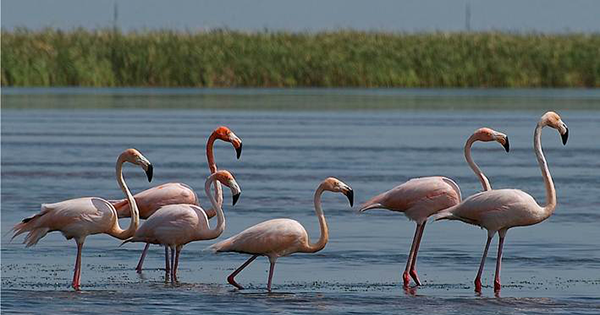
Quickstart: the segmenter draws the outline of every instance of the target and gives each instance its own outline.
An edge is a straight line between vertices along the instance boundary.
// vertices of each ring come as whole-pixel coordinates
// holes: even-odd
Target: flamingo
[[[167,183],[153,187],[139,193],[134,196],[140,213],[140,218],[147,219],[158,209],[163,206],[171,204],[190,204],[199,205],[198,199],[196,193],[188,185],[181,183]],[[228,128],[224,126],[220,126],[213,131],[207,141],[206,152],[210,174],[217,172],[217,166],[214,159],[213,148],[214,143],[217,139],[231,143],[236,151],[238,160],[240,158],[242,150],[242,141]],[[129,207],[126,199],[120,200],[111,200],[111,202],[118,212],[120,218],[129,216]],[[142,267],[150,245],[148,242],[145,246],[138,263],[135,269],[138,273],[142,273]],[[221,186],[217,181],[215,195],[218,204],[222,205],[223,199]],[[217,211],[213,208],[204,211],[209,219],[215,216]],[[165,247],[165,259],[168,259],[168,249]],[[167,263],[167,272],[169,271]]]
[[[320,226],[320,239],[315,243],[310,243],[308,234],[303,226],[295,220],[282,218],[269,220],[250,227],[238,234],[207,248],[215,252],[238,252],[252,255],[249,259],[231,274],[227,279],[230,284],[241,290],[245,289],[235,281],[234,277],[259,256],[268,256],[270,263],[267,291],[271,292],[272,279],[276,260],[280,257],[286,256],[296,252],[313,253],[320,251],[325,247],[328,241],[328,227],[321,206],[321,194],[325,191],[338,192],[346,195],[352,208],[353,202],[353,192],[352,188],[336,178],[330,177],[321,182],[314,195],[314,205]]]
[[[129,208],[131,212],[131,223],[125,231],[119,225],[117,211],[110,202],[98,197],[85,197],[67,200],[51,204],[42,204],[40,213],[25,219],[13,228],[14,234],[12,238],[29,231],[23,242],[29,247],[34,245],[49,232],[60,231],[67,240],[75,238],[77,246],[77,255],[72,286],[75,290],[80,290],[81,266],[81,255],[84,242],[87,236],[104,233],[119,239],[126,239],[132,236],[138,227],[139,223],[139,212],[133,197],[123,178],[122,167],[125,162],[133,163],[143,168],[147,175],[148,181],[152,180],[153,166],[140,152],[134,149],[128,149],[119,155],[116,165],[116,171],[117,181],[131,206]]]
[[[471,196],[456,206],[443,210],[435,216],[435,220],[458,220],[481,227],[488,231],[488,236],[478,272],[474,282],[476,292],[481,294],[481,277],[490,243],[494,235],[498,232],[499,239],[494,286],[494,291],[499,294],[501,287],[500,274],[503,244],[507,230],[513,227],[526,226],[539,223],[551,216],[557,205],[555,188],[541,147],[541,133],[543,127],[548,126],[557,130],[561,136],[563,145],[568,141],[568,128],[559,115],[554,112],[546,112],[537,123],[534,134],[534,151],[544,179],[546,191],[546,206],[539,206],[534,198],[521,190],[513,189],[505,189],[485,191]]]
[[[421,285],[416,269],[417,256],[426,223],[428,217],[444,209],[459,203],[462,198],[459,186],[452,180],[446,177],[437,176],[433,177],[414,178],[386,192],[374,197],[362,205],[360,212],[380,208],[404,213],[406,217],[416,222],[416,228],[403,277],[403,286],[408,288],[411,276],[416,285]],[[484,190],[490,190],[491,187],[487,178],[471,158],[471,145],[477,141],[496,141],[503,145],[506,151],[509,152],[509,141],[506,135],[488,128],[482,128],[475,131],[466,142],[464,150],[465,157],[468,163],[480,180]]]
[[[199,206],[192,204],[174,204],[162,206],[149,218],[144,222],[131,238],[125,240],[122,244],[130,242],[143,242],[162,245],[166,248],[171,248],[171,265],[170,269],[172,282],[177,282],[177,270],[180,253],[184,245],[194,241],[207,240],[215,239],[221,235],[225,227],[225,217],[221,206],[217,202],[210,191],[211,184],[219,182],[231,189],[233,196],[233,206],[236,203],[240,195],[241,191],[233,176],[227,170],[221,170],[210,175],[205,182],[205,192],[217,214],[217,223],[215,227],[211,229],[208,222],[208,217],[205,211]],[[165,264],[169,264],[167,255]]]

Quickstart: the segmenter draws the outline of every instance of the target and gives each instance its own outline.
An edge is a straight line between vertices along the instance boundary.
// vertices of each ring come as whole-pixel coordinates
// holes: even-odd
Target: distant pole
[[[115,33],[118,29],[118,5],[117,1],[115,1],[113,7],[113,30]]]
[[[465,27],[467,32],[470,32],[471,30],[471,8],[470,1],[467,1],[465,8]]]

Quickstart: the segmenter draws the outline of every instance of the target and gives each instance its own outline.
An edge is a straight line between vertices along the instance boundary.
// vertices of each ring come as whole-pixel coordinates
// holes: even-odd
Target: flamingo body
[[[381,208],[393,211],[404,213],[406,217],[419,223],[424,222],[428,217],[437,212],[448,207],[458,204],[462,199],[460,190],[457,184],[451,179],[444,177],[437,176],[435,177],[425,177],[412,179],[388,191],[374,197],[362,205],[360,211],[364,211],[372,209]]]
[[[143,242],[171,246],[184,245],[195,240],[202,239],[202,232],[208,230],[209,227],[208,218],[203,209],[195,205],[179,204],[181,205],[166,205],[157,210],[152,216],[143,223],[132,238],[130,242]]]
[[[542,221],[548,217],[532,196],[521,190],[515,189],[497,189],[478,193],[467,198],[459,205],[443,210],[435,216],[436,220],[445,219],[458,220],[484,228],[490,231],[497,231],[512,227],[533,225]]]
[[[185,204],[200,205],[196,194],[191,187],[183,183],[166,183],[148,189],[134,195],[140,214],[140,219],[147,219],[157,210],[163,206],[171,204]],[[111,202],[118,212],[119,218],[130,217],[129,205],[126,199],[122,200],[116,200]]]
[[[300,252],[309,247],[309,239],[307,231],[297,220],[281,218],[266,221],[250,227],[234,236],[218,243],[210,248],[216,252],[235,252],[256,255],[267,255],[270,259],[274,259],[289,255],[295,252]]]

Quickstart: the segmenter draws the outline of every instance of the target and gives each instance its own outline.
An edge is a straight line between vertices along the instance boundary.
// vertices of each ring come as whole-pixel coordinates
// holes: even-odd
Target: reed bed
[[[203,32],[159,31],[127,32],[112,29],[96,30],[77,29],[68,31],[49,29],[38,31],[18,29],[1,33],[2,86],[64,86],[119,87],[126,86],[159,87],[600,87],[600,34],[523,34],[494,32],[472,33],[395,33],[344,30],[318,33],[258,32],[253,33],[225,30],[216,30]]]

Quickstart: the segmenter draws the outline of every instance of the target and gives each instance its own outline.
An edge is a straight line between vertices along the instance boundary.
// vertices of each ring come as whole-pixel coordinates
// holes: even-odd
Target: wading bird
[[[209,226],[208,217],[204,210],[197,205],[189,204],[179,204],[167,205],[160,208],[149,218],[144,222],[131,238],[124,241],[123,244],[130,242],[143,242],[161,245],[171,249],[171,281],[177,282],[177,269],[181,250],[183,246],[193,241],[208,240],[214,239],[220,236],[224,230],[225,226],[225,217],[221,206],[216,201],[210,190],[210,186],[217,181],[230,188],[233,195],[233,204],[235,205],[240,195],[241,191],[233,176],[227,170],[221,170],[210,175],[205,182],[205,192],[217,214],[217,224],[212,230]],[[168,256],[166,256],[166,264],[169,264]]]
[[[328,227],[321,206],[321,196],[324,191],[338,192],[346,195],[352,207],[353,202],[353,190],[347,185],[334,177],[328,177],[318,187],[314,196],[314,207],[319,221],[321,234],[319,240],[315,243],[310,242],[308,234],[303,226],[297,221],[290,219],[274,219],[260,223],[249,228],[236,235],[209,247],[214,252],[238,252],[252,255],[249,259],[231,274],[226,280],[240,290],[244,288],[236,282],[234,277],[259,256],[267,256],[270,262],[270,266],[267,289],[270,293],[275,264],[277,259],[297,252],[312,253],[322,250],[328,242]]]
[[[460,189],[454,181],[446,177],[435,176],[412,179],[386,192],[374,197],[362,205],[360,212],[378,208],[404,213],[407,218],[416,222],[416,228],[403,277],[403,287],[408,287],[411,277],[417,285],[421,285],[416,269],[417,256],[426,223],[428,217],[442,210],[455,205],[462,200]],[[464,152],[466,160],[480,180],[485,191],[491,189],[488,179],[474,162],[471,157],[471,145],[477,141],[496,141],[503,145],[507,153],[509,149],[509,143],[506,135],[487,128],[482,128],[474,132],[466,142]]]
[[[131,212],[131,223],[125,231],[119,225],[117,211],[109,201],[96,197],[86,197],[68,200],[51,204],[43,204],[39,213],[22,221],[13,228],[14,233],[13,238],[25,232],[29,232],[25,238],[24,242],[28,248],[34,245],[49,232],[60,231],[68,240],[74,238],[77,244],[77,255],[72,285],[75,290],[79,290],[81,273],[81,255],[84,242],[88,235],[104,233],[119,239],[123,240],[132,236],[138,227],[139,221],[139,214],[135,201],[124,180],[122,172],[122,167],[125,162],[136,164],[144,169],[150,182],[152,178],[153,170],[152,165],[141,153],[134,149],[129,149],[121,153],[116,164],[117,181],[125,195]]]
[[[485,228],[488,232],[488,236],[478,272],[475,281],[475,291],[481,293],[481,277],[490,242],[497,231],[499,239],[494,286],[494,291],[498,293],[501,289],[500,276],[502,253],[505,235],[508,229],[513,227],[533,225],[543,221],[552,215],[557,204],[555,188],[541,147],[541,133],[543,127],[548,126],[557,130],[561,136],[563,145],[568,141],[568,128],[562,121],[559,115],[553,112],[547,112],[540,119],[535,129],[534,136],[534,150],[544,179],[546,191],[546,206],[539,206],[532,196],[520,190],[514,189],[505,189],[485,191],[471,196],[456,206],[443,210],[435,216],[435,220],[458,220]]]
[[[147,219],[158,209],[163,206],[171,204],[188,204],[200,206],[197,196],[193,190],[188,185],[181,183],[167,183],[148,189],[139,193],[134,196],[139,209],[141,219]],[[228,128],[224,126],[220,126],[214,130],[208,139],[206,147],[206,153],[209,169],[212,175],[217,171],[217,166],[214,159],[213,148],[214,142],[218,139],[232,144],[236,151],[238,160],[240,158],[242,150],[242,141]],[[112,200],[111,202],[117,210],[120,218],[129,216],[129,210],[127,200]],[[144,260],[150,245],[146,244],[136,267],[136,272],[141,273]],[[218,205],[222,205],[223,199],[221,186],[217,181],[216,185],[215,196]],[[216,215],[216,209],[210,208],[205,211],[209,219]],[[168,249],[165,247],[165,259],[168,259]],[[167,263],[167,272],[169,272],[169,268]]]

